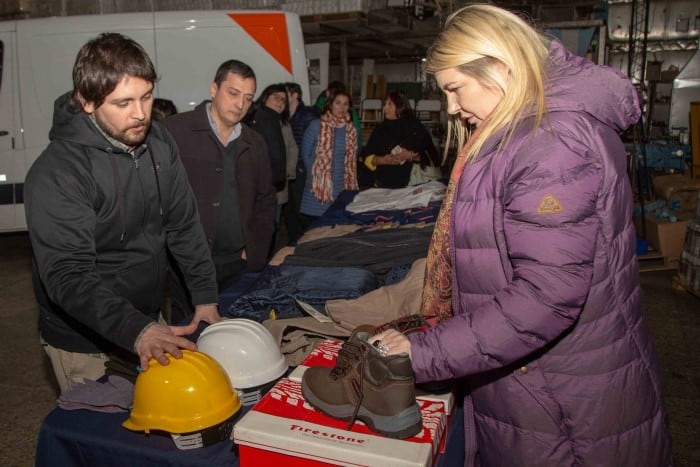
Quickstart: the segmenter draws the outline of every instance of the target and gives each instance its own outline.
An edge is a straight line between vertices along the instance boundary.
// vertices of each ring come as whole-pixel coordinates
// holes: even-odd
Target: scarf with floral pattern
[[[344,167],[344,190],[358,190],[356,161],[358,140],[357,133],[349,114],[341,119],[334,117],[329,111],[320,118],[320,129],[316,149],[315,159],[311,171],[312,179],[311,190],[317,199],[324,203],[330,203],[333,199],[332,195],[333,191],[331,170],[334,141],[334,129],[344,127],[346,132]]]

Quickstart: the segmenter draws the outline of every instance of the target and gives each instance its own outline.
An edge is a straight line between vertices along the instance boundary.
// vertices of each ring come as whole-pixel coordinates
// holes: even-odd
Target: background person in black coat
[[[287,204],[288,198],[288,192],[287,185],[288,179],[296,177],[296,168],[298,157],[298,147],[293,136],[293,131],[289,124],[289,106],[287,100],[287,90],[284,84],[271,84],[264,89],[246,118],[246,123],[262,135],[267,144],[270,157],[277,198],[277,208],[275,216],[275,233],[271,247],[270,256],[275,253],[279,237],[279,225],[283,206]],[[276,178],[282,175],[281,181]]]
[[[414,162],[424,167],[432,164],[436,166],[440,166],[440,159],[430,134],[420,121],[416,117],[405,94],[401,91],[390,91],[385,99],[383,109],[384,119],[373,131],[363,149],[358,171],[360,172],[360,188],[380,187],[385,188],[402,188],[408,186]]]
[[[260,134],[265,140],[270,158],[273,182],[276,191],[282,191],[286,185],[286,156],[284,140],[281,128],[281,113],[272,108],[268,104],[268,100],[272,100],[281,99],[286,100],[286,88],[282,85],[274,84],[266,87],[250,109],[244,120],[245,123]]]
[[[296,177],[289,181],[289,185],[288,202],[285,208],[284,216],[286,223],[288,238],[289,243],[295,243],[302,234],[304,230],[300,212],[300,208],[306,177],[306,172],[300,157],[296,168]],[[320,117],[320,113],[315,106],[306,106],[303,101],[302,89],[298,83],[289,82],[284,84],[287,90],[290,118],[289,122],[298,148],[301,148],[303,136],[306,129],[311,121]]]

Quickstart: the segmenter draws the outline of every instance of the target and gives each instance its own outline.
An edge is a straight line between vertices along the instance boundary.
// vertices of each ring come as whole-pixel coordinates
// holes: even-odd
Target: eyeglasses
[[[273,94],[269,96],[268,99],[279,102],[286,102],[286,96],[281,94]]]

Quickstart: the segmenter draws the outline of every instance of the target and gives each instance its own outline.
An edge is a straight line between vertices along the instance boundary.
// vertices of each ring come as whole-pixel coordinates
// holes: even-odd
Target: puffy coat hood
[[[598,66],[583,58],[572,54],[559,41],[555,40],[551,43],[547,65],[548,83],[546,87],[546,99],[549,112],[566,111],[584,111],[599,121],[619,132],[627,128],[638,121],[641,114],[637,93],[629,80],[616,69]]]

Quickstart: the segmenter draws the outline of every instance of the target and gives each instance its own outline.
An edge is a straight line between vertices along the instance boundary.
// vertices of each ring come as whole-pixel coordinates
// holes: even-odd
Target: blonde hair
[[[516,15],[493,5],[473,4],[458,10],[449,17],[444,28],[428,51],[424,66],[425,72],[432,73],[451,68],[474,78],[485,87],[497,90],[504,97],[488,118],[482,122],[479,134],[471,144],[467,156],[469,160],[476,155],[487,140],[500,130],[505,129],[505,134],[500,147],[508,141],[521,117],[534,115],[534,129],[538,126],[546,113],[545,92],[546,73],[545,69],[549,40]],[[455,141],[460,149],[469,137],[468,130],[459,118],[452,117],[449,122],[447,136],[448,142]],[[509,73],[505,79],[496,66],[500,63],[507,67]],[[450,145],[446,143],[446,153]]]

